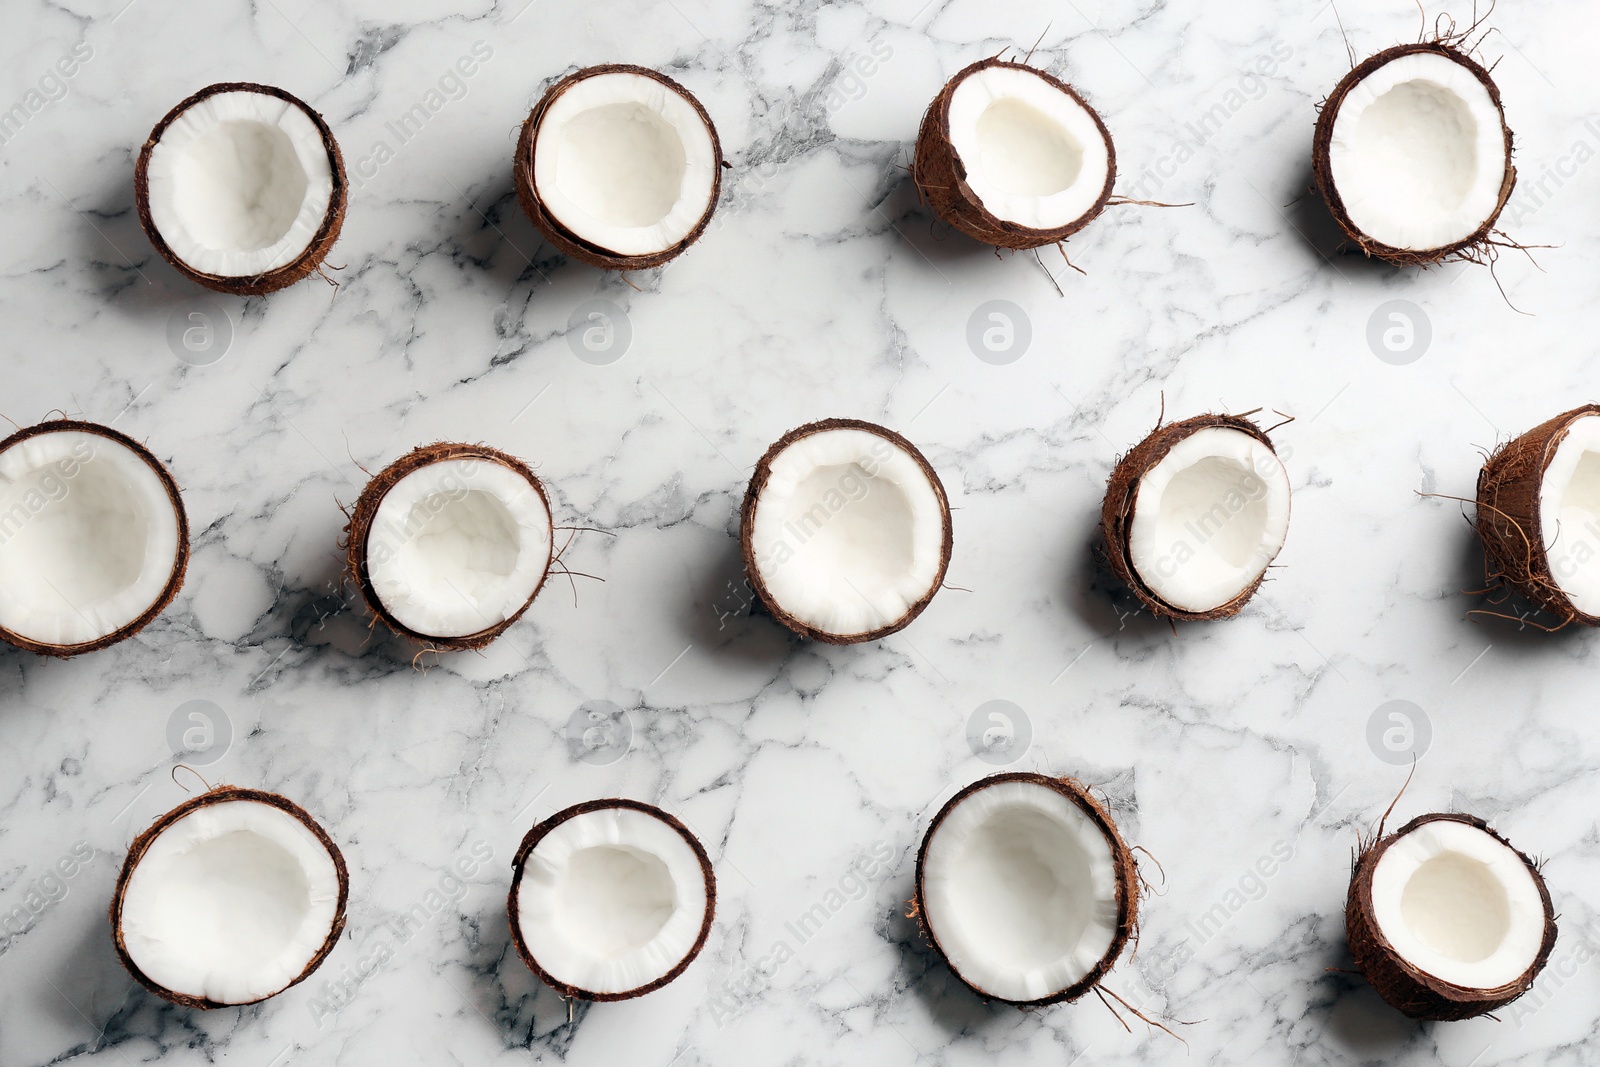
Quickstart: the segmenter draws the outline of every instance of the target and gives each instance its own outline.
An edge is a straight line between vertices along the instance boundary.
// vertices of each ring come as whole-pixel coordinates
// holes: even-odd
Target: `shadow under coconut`
[[[1300,181],[1285,193],[1291,199],[1282,206],[1295,230],[1306,244],[1321,257],[1330,261],[1340,272],[1360,272],[1366,276],[1388,279],[1401,273],[1402,268],[1363,254],[1349,240],[1340,228],[1319,192],[1315,190],[1308,146],[1306,167],[1299,174]]]
[[[513,948],[504,899],[498,898],[476,916],[476,925],[482,935],[465,964],[471,976],[469,986],[463,991],[481,1018],[491,1021],[508,1048],[523,1049],[564,1060],[590,1010],[609,1007],[580,1000],[567,1001],[533,975]]]
[[[1136,638],[1151,636],[1172,637],[1172,625],[1150,613],[1111,567],[1097,517],[1092,529],[1079,540],[1082,548],[1073,570],[1062,576],[1061,585],[1064,600],[1083,623],[1097,633],[1109,637],[1124,635]]]
[[[285,592],[282,602],[261,619],[251,636],[256,641],[287,634],[311,658],[339,655],[361,662],[362,669],[377,678],[412,669],[421,645],[393,633],[369,611],[357,587],[346,571],[342,551],[330,549],[315,573],[304,576],[304,582]]]
[[[519,204],[509,168],[504,174],[496,176],[479,192],[462,201],[453,223],[454,231],[441,237],[455,242],[462,257],[508,287],[523,283],[542,284],[565,270],[570,261],[548,244],[534,227]]]
[[[1463,522],[1457,536],[1457,564],[1452,575],[1460,595],[1449,598],[1461,603],[1460,622],[1472,628],[1471,634],[1493,644],[1497,650],[1530,656],[1551,653],[1568,655],[1573,641],[1582,640],[1585,626],[1574,622],[1552,631],[1562,621],[1507,587],[1491,588],[1486,577],[1488,566],[1481,540],[1469,524]]]
[[[738,538],[729,536],[721,543],[709,565],[695,575],[692,595],[677,600],[675,619],[681,639],[720,658],[769,669],[774,675],[790,657],[803,650],[808,645],[769,615],[748,582]]]
[[[77,260],[87,263],[94,293],[99,302],[137,320],[164,324],[171,312],[204,296],[232,308],[243,302],[241,298],[214,293],[183,277],[155,251],[139,222],[131,171],[125,178],[74,205],[79,224],[74,230]]]
[[[984,999],[958,978],[925,937],[918,923],[904,915],[914,892],[912,876],[892,883],[898,894],[890,904],[891,914],[888,935],[899,952],[907,983],[923,1002],[930,1016],[949,1039],[979,1036],[990,1027],[1014,1020],[1019,1016],[1019,1009],[1014,1006]]]

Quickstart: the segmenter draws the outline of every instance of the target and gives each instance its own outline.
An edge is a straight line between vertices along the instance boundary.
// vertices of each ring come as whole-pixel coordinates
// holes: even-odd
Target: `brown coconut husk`
[[[113,894],[109,914],[116,954],[128,973],[150,992],[186,1008],[209,1009],[261,1002],[305,980],[320,966],[337,943],[345,925],[349,886],[348,870],[340,850],[313,817],[300,806],[278,794],[255,789],[227,786],[217,786],[184,802],[161,817],[134,840],[122,867]],[[283,811],[299,821],[327,851],[334,864],[339,886],[339,894],[333,924],[324,942],[299,975],[280,989],[254,1001],[227,1004],[174,991],[158,984],[138,968],[127,951],[122,928],[122,912],[127,886],[135,869],[155,840],[175,822],[194,811],[213,805],[236,801],[254,801]]]
[[[939,477],[920,450],[898,433],[876,424],[857,419],[829,418],[792,429],[770,446],[757,465],[747,489],[740,512],[740,546],[746,574],[762,608],[776,620],[799,636],[829,644],[850,644],[877,640],[902,630],[922,613],[942,586],[952,555],[953,527],[948,499]],[[821,630],[799,619],[782,606],[767,588],[756,561],[752,535],[756,503],[770,476],[772,464],[779,454],[805,436],[836,429],[856,429],[877,435],[912,457],[926,476],[939,502],[943,525],[940,566],[927,592],[898,619],[889,625],[862,634],[836,634]]]
[[[963,788],[942,807],[925,832],[918,853],[915,870],[915,886],[910,912],[927,941],[956,978],[984,999],[1029,1008],[1072,1001],[1098,988],[1131,940],[1137,937],[1141,883],[1132,849],[1125,843],[1108,811],[1081,781],[1067,777],[1056,778],[1034,772],[1008,772],[988,776]],[[982,789],[1009,782],[1025,782],[1052,789],[1076,805],[1105,836],[1110,845],[1116,873],[1117,918],[1115,935],[1105,954],[1087,974],[1073,985],[1044,997],[1027,1001],[1010,1000],[993,994],[971,982],[954,967],[928,921],[924,885],[925,863],[929,844],[945,818],[964,800]]]
[[[1216,427],[1235,429],[1254,437],[1275,453],[1267,433],[1251,420],[1240,415],[1205,414],[1159,427],[1121,458],[1112,472],[1102,505],[1101,524],[1108,561],[1115,573],[1153,615],[1162,618],[1199,621],[1220,619],[1237,615],[1255,594],[1265,577],[1265,572],[1227,603],[1203,612],[1188,611],[1170,604],[1159,597],[1140,576],[1131,559],[1129,533],[1134,515],[1137,493],[1144,476],[1180,442],[1198,430]]]
[[[1498,235],[1494,226],[1512,194],[1516,179],[1516,168],[1512,165],[1513,135],[1506,123],[1500,93],[1489,72],[1460,46],[1463,35],[1450,32],[1434,40],[1404,44],[1385,49],[1358,64],[1343,77],[1322,106],[1315,127],[1312,156],[1314,185],[1344,236],[1367,255],[1402,266],[1430,266],[1448,258],[1479,262],[1491,261],[1498,247],[1522,248]],[[1379,68],[1400,57],[1421,53],[1437,54],[1465,68],[1486,88],[1499,117],[1506,155],[1506,170],[1494,210],[1471,235],[1451,244],[1424,250],[1397,248],[1380,242],[1359,230],[1351,220],[1332,176],[1330,148],[1334,122],[1349,91]]]
[[[421,633],[404,625],[384,605],[370,579],[367,564],[368,545],[372,525],[384,496],[401,479],[421,468],[435,463],[454,460],[477,460],[496,464],[512,470],[532,486],[553,516],[549,496],[542,482],[527,464],[516,457],[484,445],[439,442],[416,448],[392,463],[371,479],[360,495],[345,529],[346,562],[348,571],[369,608],[392,632],[423,644],[436,651],[476,650],[485,647],[523,615],[541,592],[554,562],[554,539],[552,535],[544,571],[533,591],[517,611],[498,624],[466,636],[441,636]]]
[[[277,291],[319,271],[341,230],[348,206],[348,183],[340,149],[329,127],[320,114],[300,99],[280,88],[249,82],[227,82],[210,85],[180,102],[159,121],[145,142],[137,158],[134,182],[137,212],[142,227],[159,254],[181,274],[211,290],[241,296],[258,296]],[[151,155],[169,126],[190,107],[213,95],[235,91],[256,93],[281,99],[303,111],[316,126],[331,164],[332,190],[328,212],[306,249],[292,262],[264,274],[244,276],[218,276],[193,269],[173,251],[155,225],[149,207],[148,168]]]
[[[1479,818],[1459,813],[1432,813],[1414,819],[1394,833],[1362,844],[1353,867],[1346,908],[1347,939],[1357,968],[1385,1001],[1411,1018],[1421,1020],[1460,1020],[1480,1016],[1504,1007],[1528,991],[1552,954],[1558,932],[1551,898],[1537,864]],[[1528,969],[1514,981],[1493,989],[1468,989],[1439,979],[1416,968],[1399,955],[1378,926],[1372,899],[1372,878],[1381,857],[1394,842],[1425,825],[1440,821],[1454,821],[1480,829],[1513,851],[1524,864],[1538,887],[1544,911],[1544,935],[1538,955]]]
[[[563,997],[602,1002],[629,1000],[663,987],[681,975],[700,953],[708,938],[715,913],[716,895],[715,877],[708,854],[698,839],[681,821],[656,806],[628,799],[610,798],[584,802],[561,811],[531,828],[523,838],[513,861],[513,874],[508,897],[508,914],[512,940],[518,954],[534,974]],[[630,990],[619,992],[600,992],[584,989],[558,980],[541,966],[525,942],[520,926],[518,894],[529,856],[547,834],[571,818],[595,811],[620,808],[637,811],[657,818],[677,832],[689,845],[698,859],[706,890],[706,908],[695,943],[678,964],[658,979]]]
[[[1116,154],[1111,136],[1101,117],[1071,85],[1024,62],[1011,62],[992,57],[971,64],[950,79],[929,106],[923,117],[916,144],[911,176],[922,199],[940,219],[974,239],[999,248],[1025,250],[1060,243],[1093,221],[1108,206],[1116,176]],[[1055,229],[1037,229],[1002,220],[987,210],[967,182],[967,169],[950,142],[949,105],[954,92],[967,77],[991,68],[1007,68],[1025,71],[1039,78],[1080,105],[1091,116],[1105,143],[1108,155],[1108,169],[1104,186],[1091,207],[1075,220]]]
[[[513,168],[518,200],[530,220],[548,242],[569,257],[604,270],[627,271],[657,267],[675,258],[701,237],[708,225],[720,197],[721,173],[725,165],[716,129],[704,107],[692,93],[677,82],[656,70],[629,64],[603,64],[581,69],[561,79],[542,96],[523,124],[515,152]],[[566,92],[578,83],[591,77],[614,73],[629,73],[652,79],[687,101],[703,122],[710,136],[713,154],[713,181],[711,194],[704,213],[693,229],[680,241],[661,251],[644,255],[624,255],[586,241],[563,226],[548,210],[538,191],[533,177],[535,141],[546,111]]]
[[[1490,585],[1506,585],[1558,618],[1560,627],[1575,622],[1589,626],[1600,626],[1600,618],[1577,609],[1555,579],[1547,553],[1558,532],[1543,530],[1540,512],[1540,494],[1545,472],[1573,422],[1581,418],[1600,413],[1600,404],[1585,404],[1555,417],[1497,448],[1481,468],[1477,485],[1475,528],[1485,550]]]
[[[189,528],[179,488],[165,466],[142,444],[117,430],[91,422],[69,419],[54,419],[19,430],[0,442],[0,454],[30,438],[49,433],[74,431],[98,435],[130,450],[155,473],[161,482],[177,520],[177,548],[170,577],[160,593],[138,617],[121,628],[88,642],[74,645],[55,645],[34,640],[0,626],[0,640],[37,654],[66,658],[102,649],[127,639],[140,631],[168,606],[182,586],[190,557]]]

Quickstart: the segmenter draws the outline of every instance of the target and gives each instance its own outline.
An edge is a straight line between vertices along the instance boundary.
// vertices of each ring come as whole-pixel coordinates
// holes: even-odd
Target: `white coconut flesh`
[[[1460,822],[1439,820],[1426,823],[1389,845],[1373,870],[1371,899],[1378,928],[1402,959],[1438,979],[1469,989],[1494,989],[1518,979],[1534,963],[1544,939],[1545,917],[1542,895],[1530,871],[1515,851],[1479,828]]]
[[[369,581],[386,610],[407,629],[429,636],[462,637],[495,627],[521,610],[536,592],[549,567],[553,520],[543,497],[527,479],[513,469],[486,459],[451,459],[427,464],[399,479],[382,498],[369,529],[366,552]]]
[[[149,980],[171,991],[226,1004],[251,1002],[275,994],[299,978],[325,943],[336,919],[340,885],[335,861],[315,835],[296,818],[275,807],[252,800],[221,801],[192,811],[162,831],[137,863],[127,883],[121,911],[121,933],[130,959]]]
[[[173,573],[179,551],[180,521],[160,476],[139,455],[121,443],[98,434],[73,430],[41,433],[18,442],[0,453],[0,626],[24,638],[54,646],[82,645],[113,633],[137,619],[160,598]]]
[[[1024,1002],[1046,998],[1079,982],[1107,955],[1117,931],[1116,869],[1110,840],[1082,809],[1056,790],[1036,783],[1012,781],[977,790],[944,815],[925,848],[922,875],[924,917],[951,967],[968,983],[996,998]]]
[[[1108,146],[1098,124],[1082,104],[1033,72],[1003,67],[983,69],[963,79],[951,95],[948,107],[950,142],[966,170],[966,181],[985,208],[999,219],[1033,229],[1052,230],[1077,221],[1097,203],[1104,188],[1110,164]]]
[[[1412,53],[1382,65],[1350,89],[1340,105],[1331,130],[1329,161],[1332,178],[1351,223],[1365,235],[1397,249],[1426,250],[1448,246],[1472,236],[1495,211],[1509,162],[1499,113],[1487,89],[1469,69],[1436,53]]]
[[[919,462],[903,448],[877,434],[855,428],[837,428],[800,437],[771,460],[768,478],[755,503],[751,540],[757,569],[768,594],[796,619],[826,633],[844,635],[868,633],[896,623],[931,591],[941,572],[944,518],[939,496]]]
[[[333,166],[317,126],[301,107],[275,96],[249,91],[215,93],[190,106],[168,126],[150,154],[147,172],[150,219],[172,252],[195,271],[221,277],[251,277],[289,265],[306,251],[329,213],[333,189]]]
[[[696,947],[709,903],[699,855],[677,829],[652,814],[628,808],[600,808],[566,819],[543,837],[526,858],[517,890],[518,924],[524,947],[553,980],[594,994],[618,994],[637,989],[668,975]]]
[[[1252,585],[1274,559],[1284,543],[1289,522],[1290,490],[1287,472],[1272,450],[1252,435],[1220,425],[1201,429],[1185,437],[1143,476],[1136,493],[1128,540],[1129,557],[1139,576],[1160,599],[1183,611],[1204,612],[1227,604]]]
[[[1552,578],[1576,608],[1587,614],[1600,614],[1600,416],[1588,415],[1575,419],[1556,449],[1541,478],[1539,499],[1541,528]]]
[[[567,230],[586,244],[620,255],[644,255],[670,249],[689,236],[709,210],[716,180],[717,156],[711,131],[703,118],[684,96],[651,77],[629,72],[611,72],[586,77],[563,92],[543,114],[533,145],[533,183],[547,211]]]

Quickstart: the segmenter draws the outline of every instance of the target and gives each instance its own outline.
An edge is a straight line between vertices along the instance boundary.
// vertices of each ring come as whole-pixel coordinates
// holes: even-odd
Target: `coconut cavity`
[[[1505,1005],[1530,987],[1553,947],[1556,932],[1549,894],[1535,865],[1480,820],[1456,814],[1422,816],[1361,854],[1353,876],[1347,912],[1348,936],[1357,965],[1386,1000],[1413,1018],[1465,1019]]]
[[[348,880],[341,855],[326,834],[302,809],[278,795],[252,790],[224,788],[200,795],[166,815],[136,840],[125,862],[112,904],[111,916],[118,955],[135,979],[166,999],[195,1008],[245,1004],[265,999],[306,978],[330,951],[343,927]]]
[[[719,192],[722,159],[715,129],[703,108],[687,90],[662,74],[641,67],[609,65],[583,69],[561,80],[546,93],[524,124],[515,167],[520,202],[542,234],[562,252],[602,268],[625,270],[656,266],[678,255],[701,235],[711,216]]]
[[[1264,433],[1246,418],[1208,414],[1159,428],[1125,456],[1112,473],[1102,511],[1102,525],[1113,569],[1155,614],[1180,618],[1216,618],[1237,613],[1253,594],[1284,544],[1289,522],[1290,488],[1287,473]]]
[[[1075,999],[1096,984],[1124,949],[1137,915],[1136,874],[1130,853],[1105,811],[1078,782],[1032,774],[1000,774],[971,785],[945,805],[928,830],[919,853],[914,908],[931,943],[961,980],[983,996],[1023,1006]]]
[[[792,430],[770,448],[756,468],[741,513],[741,541],[747,572],[756,592],[773,616],[800,635],[835,643],[870,640],[898,631],[923,611],[942,582],[951,554],[951,521],[942,484],[924,457],[907,440],[882,427],[855,420],[826,420]]]
[[[508,903],[514,943],[529,968],[564,995],[593,1000],[626,1000],[658,988],[679,976],[699,952],[708,934],[715,907],[715,880],[703,846],[679,821],[656,807],[625,800],[603,800],[568,808],[533,828],[525,837],[514,862],[513,881]]]
[[[918,139],[912,174],[922,196],[940,218],[978,240],[1001,247],[1029,248],[1060,241],[1083,227],[1105,208],[1115,177],[1115,154],[1110,135],[1100,118],[1074,89],[1052,76],[1022,64],[989,59],[971,65],[953,77],[928,108]]]
[[[1314,144],[1314,171],[1318,188],[1344,232],[1370,254],[1402,263],[1431,262],[1485,241],[1509,196],[1516,175],[1511,163],[1512,137],[1505,124],[1499,94],[1487,71],[1463,52],[1445,43],[1404,45],[1378,54],[1348,73],[1322,108]]]
[[[540,590],[553,562],[553,519],[543,485],[522,460],[483,446],[441,443],[416,449],[384,470],[369,483],[358,502],[349,527],[349,564],[372,610],[397,632],[442,648],[476,648],[488,643],[526,610]]]
[[[0,443],[0,639],[36,652],[64,657],[101,648],[134,635],[167,606],[181,585],[189,554],[187,521],[175,484],[163,465],[143,446],[115,430],[85,422],[58,420],[20,431]]]
[[[224,292],[259,294],[282,288],[316,270],[336,239],[346,208],[347,190],[340,152],[325,122],[303,102],[278,88],[244,83],[225,83],[208,87],[176,106],[152,132],[138,158],[135,185],[141,223],[162,256],[190,278]]]

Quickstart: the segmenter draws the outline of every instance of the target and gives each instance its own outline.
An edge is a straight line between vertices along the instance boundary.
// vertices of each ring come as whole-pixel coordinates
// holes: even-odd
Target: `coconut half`
[[[1112,569],[1155,616],[1183,619],[1213,619],[1236,615],[1254,594],[1285,541],[1290,513],[1289,477],[1265,433],[1246,417],[1204,414],[1159,428],[1123,457],[1112,472],[1102,507],[1102,528]]]
[[[582,69],[560,80],[545,93],[523,125],[513,166],[519,201],[530,219],[548,241],[566,255],[602,269],[635,270],[658,266],[677,256],[702,235],[717,204],[723,163],[718,135],[705,109],[687,89],[656,71],[632,65],[610,64]]]
[[[1511,159],[1514,140],[1505,120],[1499,92],[1488,71],[1460,49],[1445,41],[1400,45],[1374,55],[1347,73],[1323,105],[1314,133],[1313,168],[1315,185],[1343,233],[1369,255],[1403,265],[1431,264],[1453,254],[1470,258],[1490,240],[1493,228],[1512,191],[1516,175]]]
[[[969,785],[943,806],[928,828],[919,850],[912,910],[929,942],[959,979],[983,997],[1026,1007],[1074,1000],[1096,986],[1115,963],[1137,927],[1138,876],[1133,857],[1104,807],[1076,780],[1023,772],[997,774]]]
[[[1097,113],[1069,84],[1024,64],[989,58],[966,67],[947,83],[926,111],[917,140],[912,175],[921,197],[941,219],[975,239],[997,247],[1027,249],[1060,242],[1084,227],[1105,209],[1116,177],[1116,157],[1111,135]]]
[[[372,612],[397,633],[444,650],[478,649],[488,644],[526,611],[541,589],[553,563],[553,521],[549,500],[542,482],[522,460],[485,446],[441,442],[415,449],[380,472],[363,490],[347,528],[347,564]]]
[[[1428,814],[1360,850],[1352,875],[1346,912],[1348,942],[1356,964],[1383,999],[1413,1019],[1456,1020],[1479,1016],[1505,1006],[1528,990],[1553,951],[1557,933],[1551,897],[1536,864],[1478,818],[1459,814]]]
[[[183,581],[190,553],[187,519],[176,483],[161,462],[144,446],[110,427],[65,419],[36,424],[0,441],[0,639],[33,652],[62,657],[98,650],[137,634],[172,601]]]
[[[117,882],[109,913],[116,951],[127,971],[146,988],[169,1001],[194,1009],[249,1004],[266,999],[307,978],[331,952],[344,926],[348,889],[348,872],[338,848],[307,811],[280,795],[253,789],[219,787],[195,797],[162,816],[133,842]]]
[[[259,295],[279,290],[318,270],[337,238],[347,209],[348,191],[341,153],[328,125],[316,111],[283,89],[251,83],[221,83],[209,86],[178,104],[155,126],[138,157],[135,174],[135,197],[141,225],[159,253],[179,272],[210,289],[240,295]]]
[[[657,807],[629,800],[605,799],[572,806],[533,827],[524,838],[514,861],[508,907],[513,943],[529,969],[564,996],[600,1001],[628,1000],[662,987],[682,974],[707,941],[715,909],[716,881],[705,848],[680,821]]]
[[[952,527],[949,505],[940,479],[921,452],[905,438],[879,425],[852,419],[826,419],[791,430],[769,448],[755,469],[741,509],[741,548],[747,575],[762,604],[778,621],[799,635],[837,645],[878,639],[903,629],[924,610],[942,584],[951,557]]]
[[[1600,625],[1600,405],[1588,404],[1563,413],[1499,447],[1483,465],[1478,478],[1475,526],[1486,552],[1490,584],[1504,583],[1559,618],[1561,624]]]

